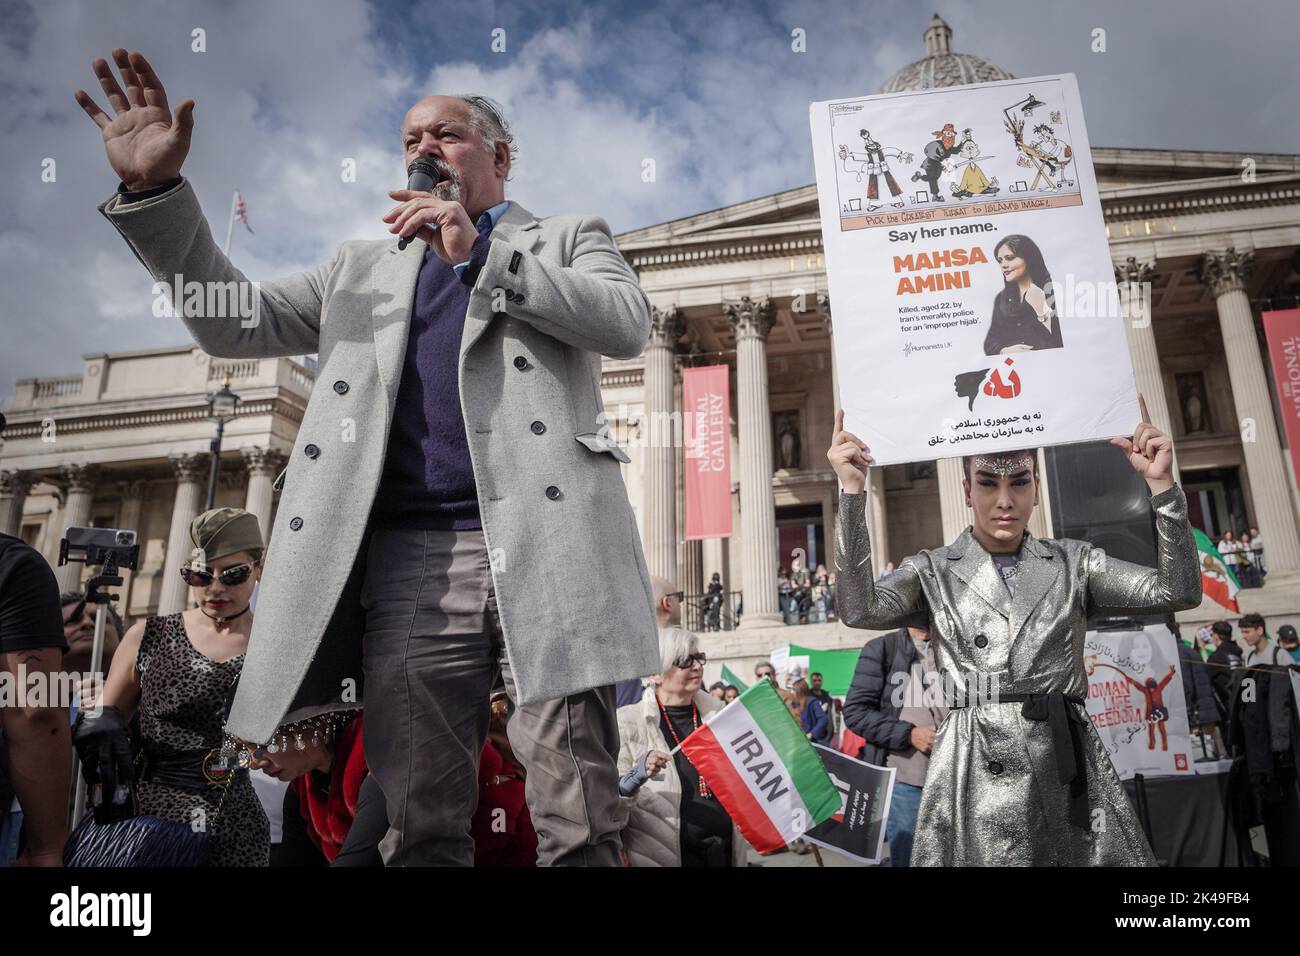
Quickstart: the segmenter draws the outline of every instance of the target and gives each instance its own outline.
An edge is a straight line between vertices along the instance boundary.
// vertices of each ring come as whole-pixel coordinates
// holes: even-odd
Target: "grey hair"
[[[518,159],[518,150],[510,124],[505,118],[502,106],[491,98],[476,94],[454,94],[469,106],[470,123],[480,134],[486,149],[494,154],[497,143],[503,142],[507,145],[511,162],[511,172]]]
[[[669,626],[660,628],[658,633],[661,656],[661,673],[666,674],[675,662],[697,652],[699,648],[699,638],[692,632],[679,626]]]

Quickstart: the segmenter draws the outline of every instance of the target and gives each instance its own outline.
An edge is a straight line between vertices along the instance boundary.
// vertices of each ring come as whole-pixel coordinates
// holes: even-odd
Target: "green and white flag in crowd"
[[[734,686],[742,693],[748,689],[748,685],[740,680],[726,665],[722,666],[721,679],[724,684]]]
[[[1240,613],[1236,595],[1240,588],[1238,580],[1211,539],[1199,529],[1193,528],[1201,571],[1203,592],[1224,607],[1234,613]]]

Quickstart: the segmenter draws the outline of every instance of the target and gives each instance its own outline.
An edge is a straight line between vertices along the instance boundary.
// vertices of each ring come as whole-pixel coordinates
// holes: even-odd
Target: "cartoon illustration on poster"
[[[1075,78],[1067,74],[813,103],[810,112],[829,291],[836,317],[834,347],[846,426],[866,441],[879,465],[1130,435],[1140,416],[1120,305]]]
[[[1087,711],[1121,779],[1129,779],[1136,773],[1152,776],[1191,773],[1191,739],[1175,637],[1161,624],[1138,631],[1088,632],[1085,638],[1084,661],[1089,680]]]

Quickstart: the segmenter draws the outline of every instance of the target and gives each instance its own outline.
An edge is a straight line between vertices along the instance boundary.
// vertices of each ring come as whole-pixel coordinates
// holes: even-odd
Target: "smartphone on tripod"
[[[122,529],[70,527],[60,543],[58,564],[81,563],[102,569],[87,581],[84,601],[85,607],[95,606],[95,624],[90,673],[97,676],[102,668],[105,630],[109,603],[120,597],[103,589],[123,585],[122,570],[134,570],[138,567],[139,549],[135,531]],[[88,797],[87,787],[80,771],[79,758],[74,752],[73,776],[75,792],[71,825],[75,827],[84,816]],[[126,805],[130,798],[130,781],[120,783],[115,794],[98,794],[97,805]]]

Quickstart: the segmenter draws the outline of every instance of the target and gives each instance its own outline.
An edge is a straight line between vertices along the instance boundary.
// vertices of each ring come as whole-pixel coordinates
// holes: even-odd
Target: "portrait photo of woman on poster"
[[[1028,351],[1061,348],[1063,344],[1051,277],[1038,246],[1026,235],[1012,234],[1000,240],[994,250],[995,263],[1001,269],[1005,286],[995,297],[990,326],[983,345],[986,356]]]

